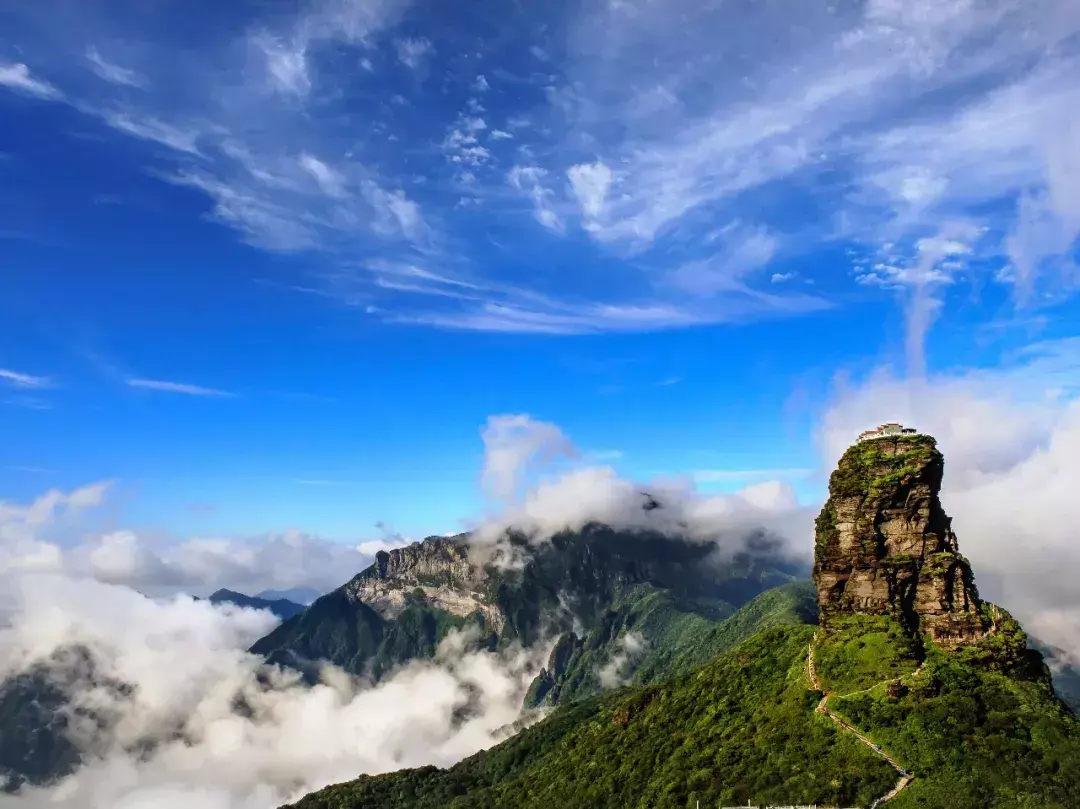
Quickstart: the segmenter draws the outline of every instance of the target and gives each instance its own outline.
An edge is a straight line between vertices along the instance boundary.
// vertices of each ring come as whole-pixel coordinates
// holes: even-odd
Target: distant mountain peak
[[[286,620],[303,611],[306,606],[284,599],[278,599],[270,600],[258,597],[254,597],[225,588],[221,588],[209,596],[208,600],[212,603],[218,604],[227,603],[242,607],[268,610],[282,620]]]
[[[482,590],[485,572],[469,560],[468,544],[461,539],[432,536],[404,547],[377,553],[373,564],[344,585],[345,594],[351,599],[365,604],[387,619],[396,618],[405,608],[410,598],[420,598],[431,607],[463,618],[475,614],[481,615],[488,626],[500,632],[505,623],[505,615]]]
[[[234,597],[245,598],[243,599],[254,598],[242,593],[225,588],[221,588],[208,596],[208,600],[226,600]]]
[[[306,606],[318,599],[325,592],[311,587],[299,586],[283,589],[269,589],[256,593],[255,597],[271,601],[280,600],[286,600]]]

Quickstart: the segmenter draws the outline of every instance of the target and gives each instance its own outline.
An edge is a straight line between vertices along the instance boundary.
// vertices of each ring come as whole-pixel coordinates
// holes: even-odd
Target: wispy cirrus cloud
[[[8,369],[0,368],[0,380],[18,388],[45,388],[50,387],[54,384],[51,378],[43,376],[39,376],[15,371]]]
[[[61,91],[56,87],[48,82],[33,75],[27,65],[22,63],[8,63],[0,62],[0,85],[16,91],[49,100],[56,100],[62,97]]]
[[[204,132],[197,127],[167,123],[155,117],[107,110],[103,110],[98,113],[107,125],[119,131],[140,139],[157,142],[177,151],[196,156],[200,154],[197,143]]]
[[[777,253],[796,249],[806,233],[894,252],[908,267],[919,264],[919,244],[938,235],[939,221],[964,221],[991,233],[985,248],[955,262],[965,268],[994,254],[1007,258],[1018,271],[997,278],[1015,284],[1018,299],[1035,284],[1055,283],[1080,230],[1075,201],[1075,150],[1064,146],[1075,129],[1078,91],[1070,79],[1080,66],[1075,40],[1080,24],[1076,8],[1067,2],[903,3],[873,0],[837,12],[804,6],[782,25],[744,3],[709,6],[684,2],[662,8],[646,3],[614,3],[582,15],[576,27],[569,60],[569,84],[553,116],[568,128],[567,148],[590,143],[590,161],[569,163],[570,191],[564,201],[576,203],[581,228],[599,242],[646,254],[661,245],[704,243],[711,219],[732,219],[736,209],[756,211],[760,223],[794,218],[772,194],[786,184],[810,211],[825,201],[833,210],[801,220],[797,234],[775,229]],[[737,70],[741,81],[717,84],[704,79]],[[696,275],[712,258],[698,256],[685,265]],[[776,36],[769,41],[746,36],[757,25]],[[907,285],[912,274],[893,273],[889,283]],[[787,281],[786,271],[766,276]]]
[[[237,394],[228,391],[191,384],[172,381],[136,378],[126,380],[126,384],[133,388],[200,397],[233,397]]]
[[[336,295],[345,274],[350,296],[370,317],[449,328],[556,333],[652,329],[792,316],[825,308],[839,296],[876,295],[875,279],[924,315],[939,302],[946,283],[916,286],[922,243],[947,237],[941,223],[981,230],[979,248],[938,262],[934,270],[958,284],[980,273],[991,283],[1009,286],[1020,306],[1041,302],[1047,290],[1069,294],[1079,225],[1076,152],[1080,14],[1069,0],[871,1],[837,8],[802,6],[779,18],[759,3],[628,2],[511,13],[490,21],[493,33],[472,40],[406,0],[317,0],[289,14],[251,16],[195,54],[146,33],[149,61],[119,65],[68,31],[82,62],[124,94],[120,100],[73,85],[62,94],[21,65],[5,67],[9,85],[44,98],[66,99],[119,133],[168,147],[153,172],[207,198],[210,217],[262,251],[304,253],[312,276],[289,286]],[[423,284],[357,270],[378,257],[474,285]],[[811,260],[822,245],[855,245],[859,264],[840,274]],[[553,255],[573,271],[549,272]],[[185,92],[164,94],[182,76]]]
[[[86,58],[91,64],[94,71],[101,79],[114,84],[138,88],[143,88],[147,86],[147,79],[137,72],[106,60],[96,47],[89,47],[86,52]]]

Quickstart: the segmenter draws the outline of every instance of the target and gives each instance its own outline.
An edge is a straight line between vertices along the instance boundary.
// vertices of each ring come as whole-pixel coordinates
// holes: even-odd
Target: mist
[[[0,798],[0,807],[37,807],[208,807],[260,809],[277,806],[325,785],[372,773],[428,764],[448,765],[501,739],[500,729],[519,718],[522,699],[547,650],[514,648],[500,654],[467,651],[466,639],[450,635],[433,661],[409,664],[375,686],[327,666],[320,684],[308,688],[294,674],[264,667],[261,660],[243,650],[276,623],[268,612],[213,605],[181,595],[156,601],[123,586],[45,574],[8,574],[3,581],[5,592],[13,593],[15,612],[0,634],[0,676],[6,677],[41,662],[56,667],[58,650],[83,649],[92,663],[65,672],[69,688],[72,735],[86,759],[76,773],[53,787],[25,789],[21,795]],[[77,712],[92,711],[97,722],[78,721]],[[112,681],[130,687],[122,690],[105,686]]]
[[[337,586],[368,563],[369,554],[295,532],[260,541],[191,540],[161,545],[124,530],[94,535],[78,528],[80,519],[104,501],[112,486],[101,482],[67,493],[50,491],[29,504],[0,507],[0,679],[45,663],[63,668],[64,653],[80,649],[93,663],[62,672],[74,720],[90,711],[97,721],[72,721],[71,735],[85,755],[83,767],[61,783],[0,798],[0,807],[206,807],[270,809],[326,785],[358,776],[429,764],[445,766],[503,739],[506,727],[520,718],[524,693],[546,659],[547,647],[492,653],[471,651],[466,637],[449,636],[434,660],[406,665],[376,686],[328,666],[319,685],[307,686],[291,673],[266,667],[245,650],[276,623],[269,613],[198,601],[182,592],[190,586],[256,584]],[[1043,344],[998,371],[903,378],[879,370],[857,384],[837,382],[815,432],[823,478],[862,428],[893,418],[936,436],[947,461],[942,501],[984,594],[1013,612],[1031,633],[1073,662],[1080,662],[1080,601],[1072,582],[1080,557],[1075,538],[1075,480],[1080,479],[1080,405],[1070,393],[1079,379],[1070,344]],[[593,463],[557,425],[517,414],[491,417],[482,434],[487,452],[479,478],[487,497],[486,511],[473,519],[473,545],[496,555],[508,528],[525,532],[535,544],[595,521],[623,531],[646,530],[716,545],[720,555],[744,549],[749,537],[764,531],[779,542],[779,552],[809,559],[817,503],[800,503],[789,485],[769,480],[731,494],[703,495],[687,480],[631,481],[606,465]],[[619,685],[625,664],[641,651],[639,639],[628,635],[601,673],[606,686]],[[133,589],[170,591],[153,599]],[[645,509],[649,497],[662,507]]]
[[[486,452],[481,479],[488,497],[486,514],[473,522],[471,535],[476,561],[512,566],[521,561],[505,541],[507,531],[514,530],[538,545],[561,531],[577,531],[592,522],[624,532],[646,531],[679,539],[714,544],[718,562],[750,548],[749,542],[764,531],[774,542],[772,552],[786,558],[810,561],[814,508],[801,504],[790,484],[776,480],[757,483],[730,494],[703,494],[688,477],[636,482],[619,475],[612,466],[593,463],[556,424],[535,419],[525,413],[491,416],[482,432]]]
[[[266,809],[355,776],[429,764],[449,765],[504,738],[505,727],[521,718],[522,698],[550,651],[545,644],[493,653],[473,651],[463,635],[448,636],[434,660],[409,664],[375,685],[327,666],[319,685],[306,686],[295,673],[270,668],[244,650],[276,625],[271,613],[200,601],[186,594],[195,588],[317,585],[330,590],[367,566],[374,544],[335,544],[295,531],[253,540],[152,540],[130,530],[86,531],[92,513],[106,501],[115,484],[102,482],[68,492],[50,491],[26,505],[5,504],[0,512],[0,590],[8,596],[0,608],[0,680],[46,665],[68,697],[69,736],[84,756],[81,768],[58,784],[0,799],[0,807],[208,807]],[[479,478],[490,509],[473,520],[472,544],[483,552],[497,550],[508,529],[526,532],[535,543],[595,521],[622,531],[646,530],[716,544],[719,553],[741,551],[749,537],[766,529],[790,553],[808,549],[811,514],[786,485],[766,481],[731,495],[701,496],[687,480],[632,482],[605,465],[590,465],[558,426],[521,414],[492,417],[483,432],[487,456]],[[642,650],[639,638],[629,635],[602,673],[605,686],[621,684],[625,665]],[[663,507],[646,509],[646,493]]]

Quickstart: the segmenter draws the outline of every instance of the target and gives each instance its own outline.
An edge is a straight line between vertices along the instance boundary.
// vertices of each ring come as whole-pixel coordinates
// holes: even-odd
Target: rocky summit
[[[814,580],[817,588],[821,625],[827,629],[840,616],[855,614],[885,614],[894,616],[910,631],[928,634],[934,642],[944,646],[964,646],[978,642],[1004,620],[1001,611],[980,601],[969,563],[959,552],[956,535],[939,499],[945,463],[933,437],[908,431],[891,433],[867,432],[844,453],[829,481],[829,496],[816,521]]]
[[[485,576],[469,559],[468,546],[462,541],[440,538],[430,538],[402,548],[378,552],[374,563],[347,583],[343,589],[349,597],[374,609],[385,619],[396,619],[405,611],[410,596],[419,597],[432,607],[462,618],[477,615],[482,618],[484,625],[498,632],[505,626],[505,617],[498,605],[490,602],[488,594],[484,592]]]

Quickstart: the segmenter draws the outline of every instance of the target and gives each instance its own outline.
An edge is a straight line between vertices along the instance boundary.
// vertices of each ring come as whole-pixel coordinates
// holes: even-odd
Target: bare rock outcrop
[[[840,616],[851,614],[891,614],[913,631],[928,633],[936,643],[946,646],[972,645],[994,630],[995,611],[981,604],[969,563],[958,551],[957,539],[939,500],[945,462],[932,437],[918,434],[876,436],[859,442],[847,449],[830,479],[829,497],[817,519],[814,574],[822,625],[826,628]]]
[[[430,606],[463,617],[478,613],[484,617],[485,625],[498,632],[505,625],[505,617],[497,605],[490,602],[483,590],[484,573],[469,561],[467,545],[454,540],[430,538],[403,548],[379,552],[373,565],[350,581],[344,588],[347,596],[372,608],[388,619],[396,618],[406,606],[407,596],[421,596]]]

